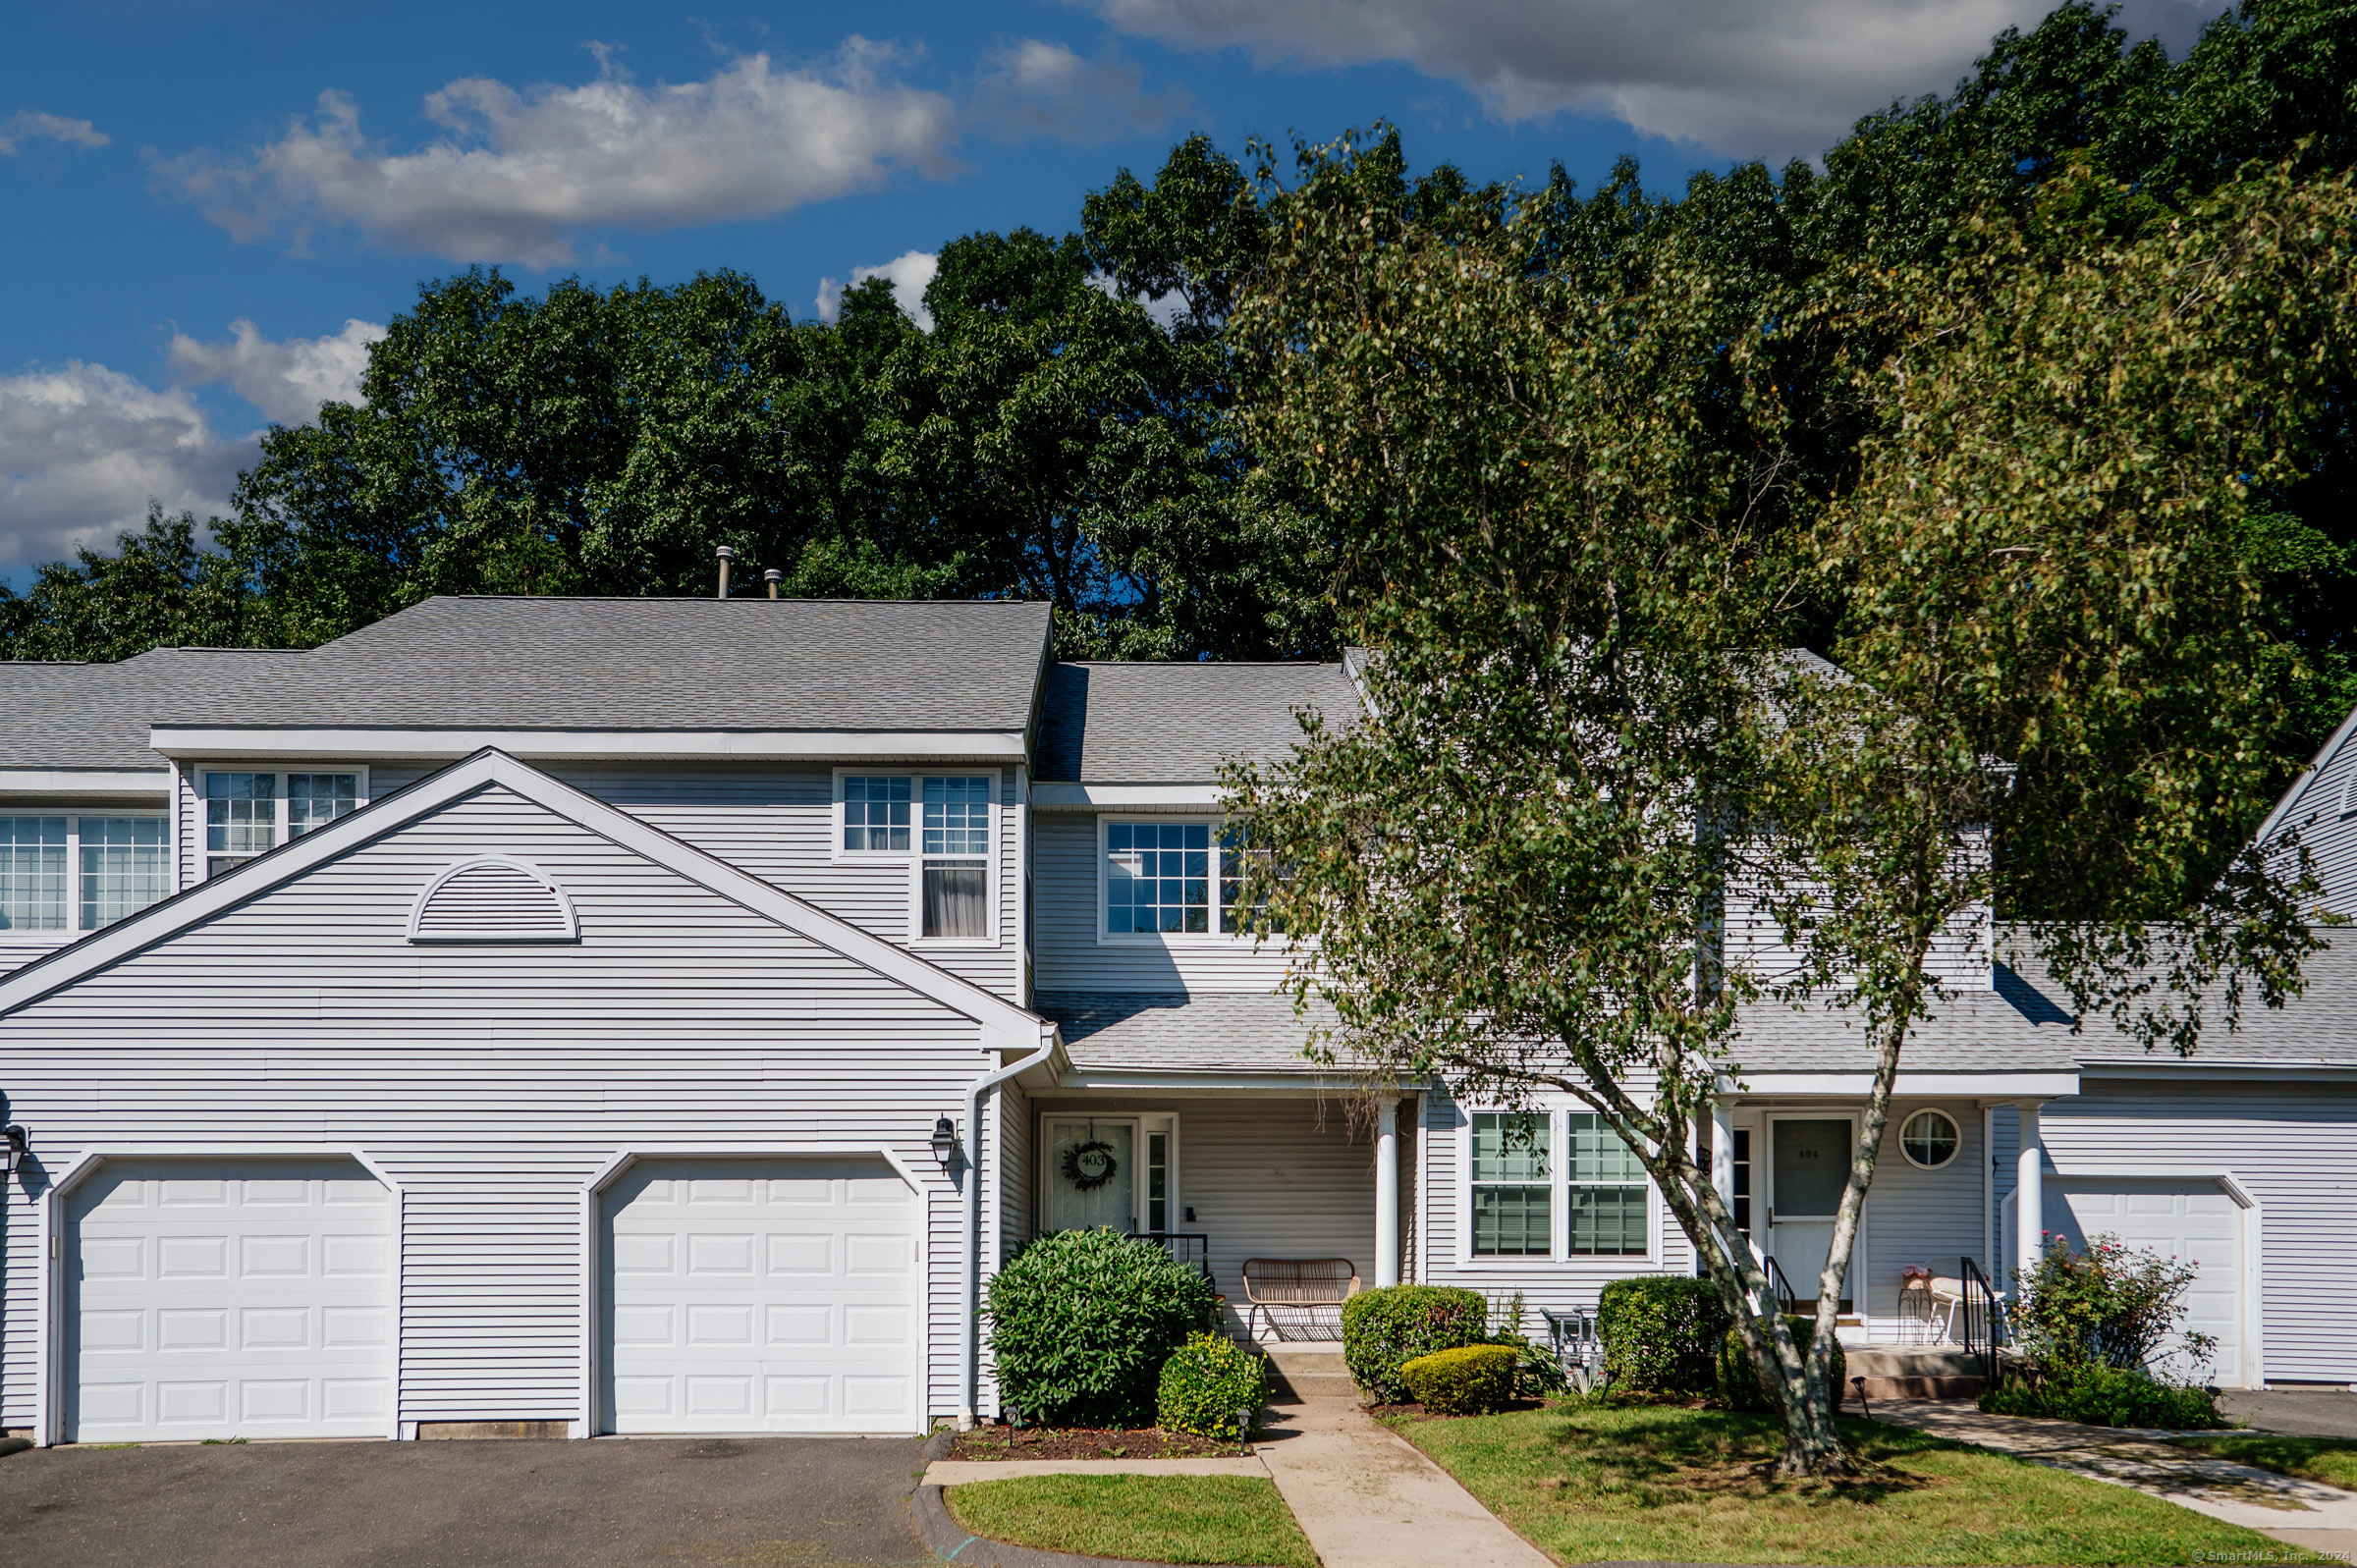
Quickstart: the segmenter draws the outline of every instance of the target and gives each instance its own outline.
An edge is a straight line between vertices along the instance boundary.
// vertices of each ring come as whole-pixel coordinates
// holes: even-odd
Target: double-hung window
[[[1471,1139],[1472,1254],[1477,1257],[1547,1257],[1553,1252],[1550,1164],[1551,1139],[1550,1118],[1545,1113],[1477,1112],[1472,1116]]]
[[[995,781],[989,776],[841,775],[841,854],[850,857],[883,856],[913,866],[914,936],[929,940],[986,942],[991,939],[990,892]]]
[[[1586,1112],[1566,1113],[1565,1148],[1567,1171],[1568,1254],[1574,1257],[1644,1256],[1649,1252],[1647,1179],[1637,1157],[1600,1115]]]
[[[168,891],[166,820],[159,816],[0,816],[0,930],[19,932],[95,931],[160,900]]]
[[[356,772],[269,772],[218,771],[204,773],[201,784],[206,877],[217,876],[278,845],[357,809],[363,802],[362,776]]]

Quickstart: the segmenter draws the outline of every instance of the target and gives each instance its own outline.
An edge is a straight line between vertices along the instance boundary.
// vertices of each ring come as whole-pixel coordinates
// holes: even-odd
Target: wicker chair
[[[1289,1327],[1328,1329],[1316,1337],[1340,1337],[1340,1305],[1361,1287],[1354,1264],[1345,1259],[1255,1259],[1244,1261],[1242,1274],[1247,1304],[1247,1338],[1257,1338],[1257,1325],[1263,1319],[1282,1340]],[[1327,1308],[1334,1309],[1331,1325],[1321,1321]]]

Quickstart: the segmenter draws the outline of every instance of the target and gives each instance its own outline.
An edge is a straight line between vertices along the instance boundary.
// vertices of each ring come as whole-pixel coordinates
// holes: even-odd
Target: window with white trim
[[[1573,1257],[1643,1256],[1650,1251],[1646,1176],[1636,1155],[1601,1115],[1590,1112],[1565,1113],[1565,1157],[1567,1187],[1567,1253]]]
[[[365,802],[363,774],[356,771],[205,771],[199,783],[205,876],[217,876],[283,843],[358,809]]]
[[[1247,935],[1259,910],[1243,901],[1248,858],[1256,852],[1239,827],[1209,821],[1108,821],[1104,826],[1104,936]]]
[[[920,939],[953,942],[990,942],[992,935],[990,896],[996,781],[990,776],[840,773],[838,854],[853,859],[884,858],[910,864],[914,879],[912,935]]]
[[[1553,1252],[1550,1165],[1551,1142],[1550,1116],[1542,1112],[1475,1112],[1471,1118],[1472,1254],[1477,1257],[1547,1257]]]
[[[163,899],[168,891],[167,820],[159,815],[0,816],[0,930],[26,932],[96,931]]]

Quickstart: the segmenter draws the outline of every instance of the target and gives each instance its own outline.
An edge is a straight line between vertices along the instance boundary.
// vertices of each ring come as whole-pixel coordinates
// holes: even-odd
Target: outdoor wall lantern
[[[957,1140],[955,1125],[947,1115],[937,1118],[929,1144],[937,1160],[946,1166],[955,1151]]]
[[[28,1132],[23,1125],[9,1124],[4,1128],[5,1148],[5,1174],[13,1176],[18,1171],[20,1163],[27,1150]]]

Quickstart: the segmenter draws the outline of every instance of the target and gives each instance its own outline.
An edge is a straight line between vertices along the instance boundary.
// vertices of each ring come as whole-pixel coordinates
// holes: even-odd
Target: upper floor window
[[[162,816],[0,816],[0,930],[28,931],[97,930],[159,901],[168,892],[166,822]]]
[[[1207,822],[1110,822],[1105,825],[1105,931],[1108,936],[1212,934],[1237,935],[1251,930],[1254,910],[1244,902],[1245,872],[1251,849],[1239,829]]]
[[[915,871],[913,936],[934,941],[990,941],[990,886],[995,782],[990,776],[921,776],[840,774],[841,803],[840,851],[854,855],[906,857]]]
[[[363,801],[363,776],[356,772],[205,772],[201,784],[206,877],[217,876],[282,843],[356,810]]]

